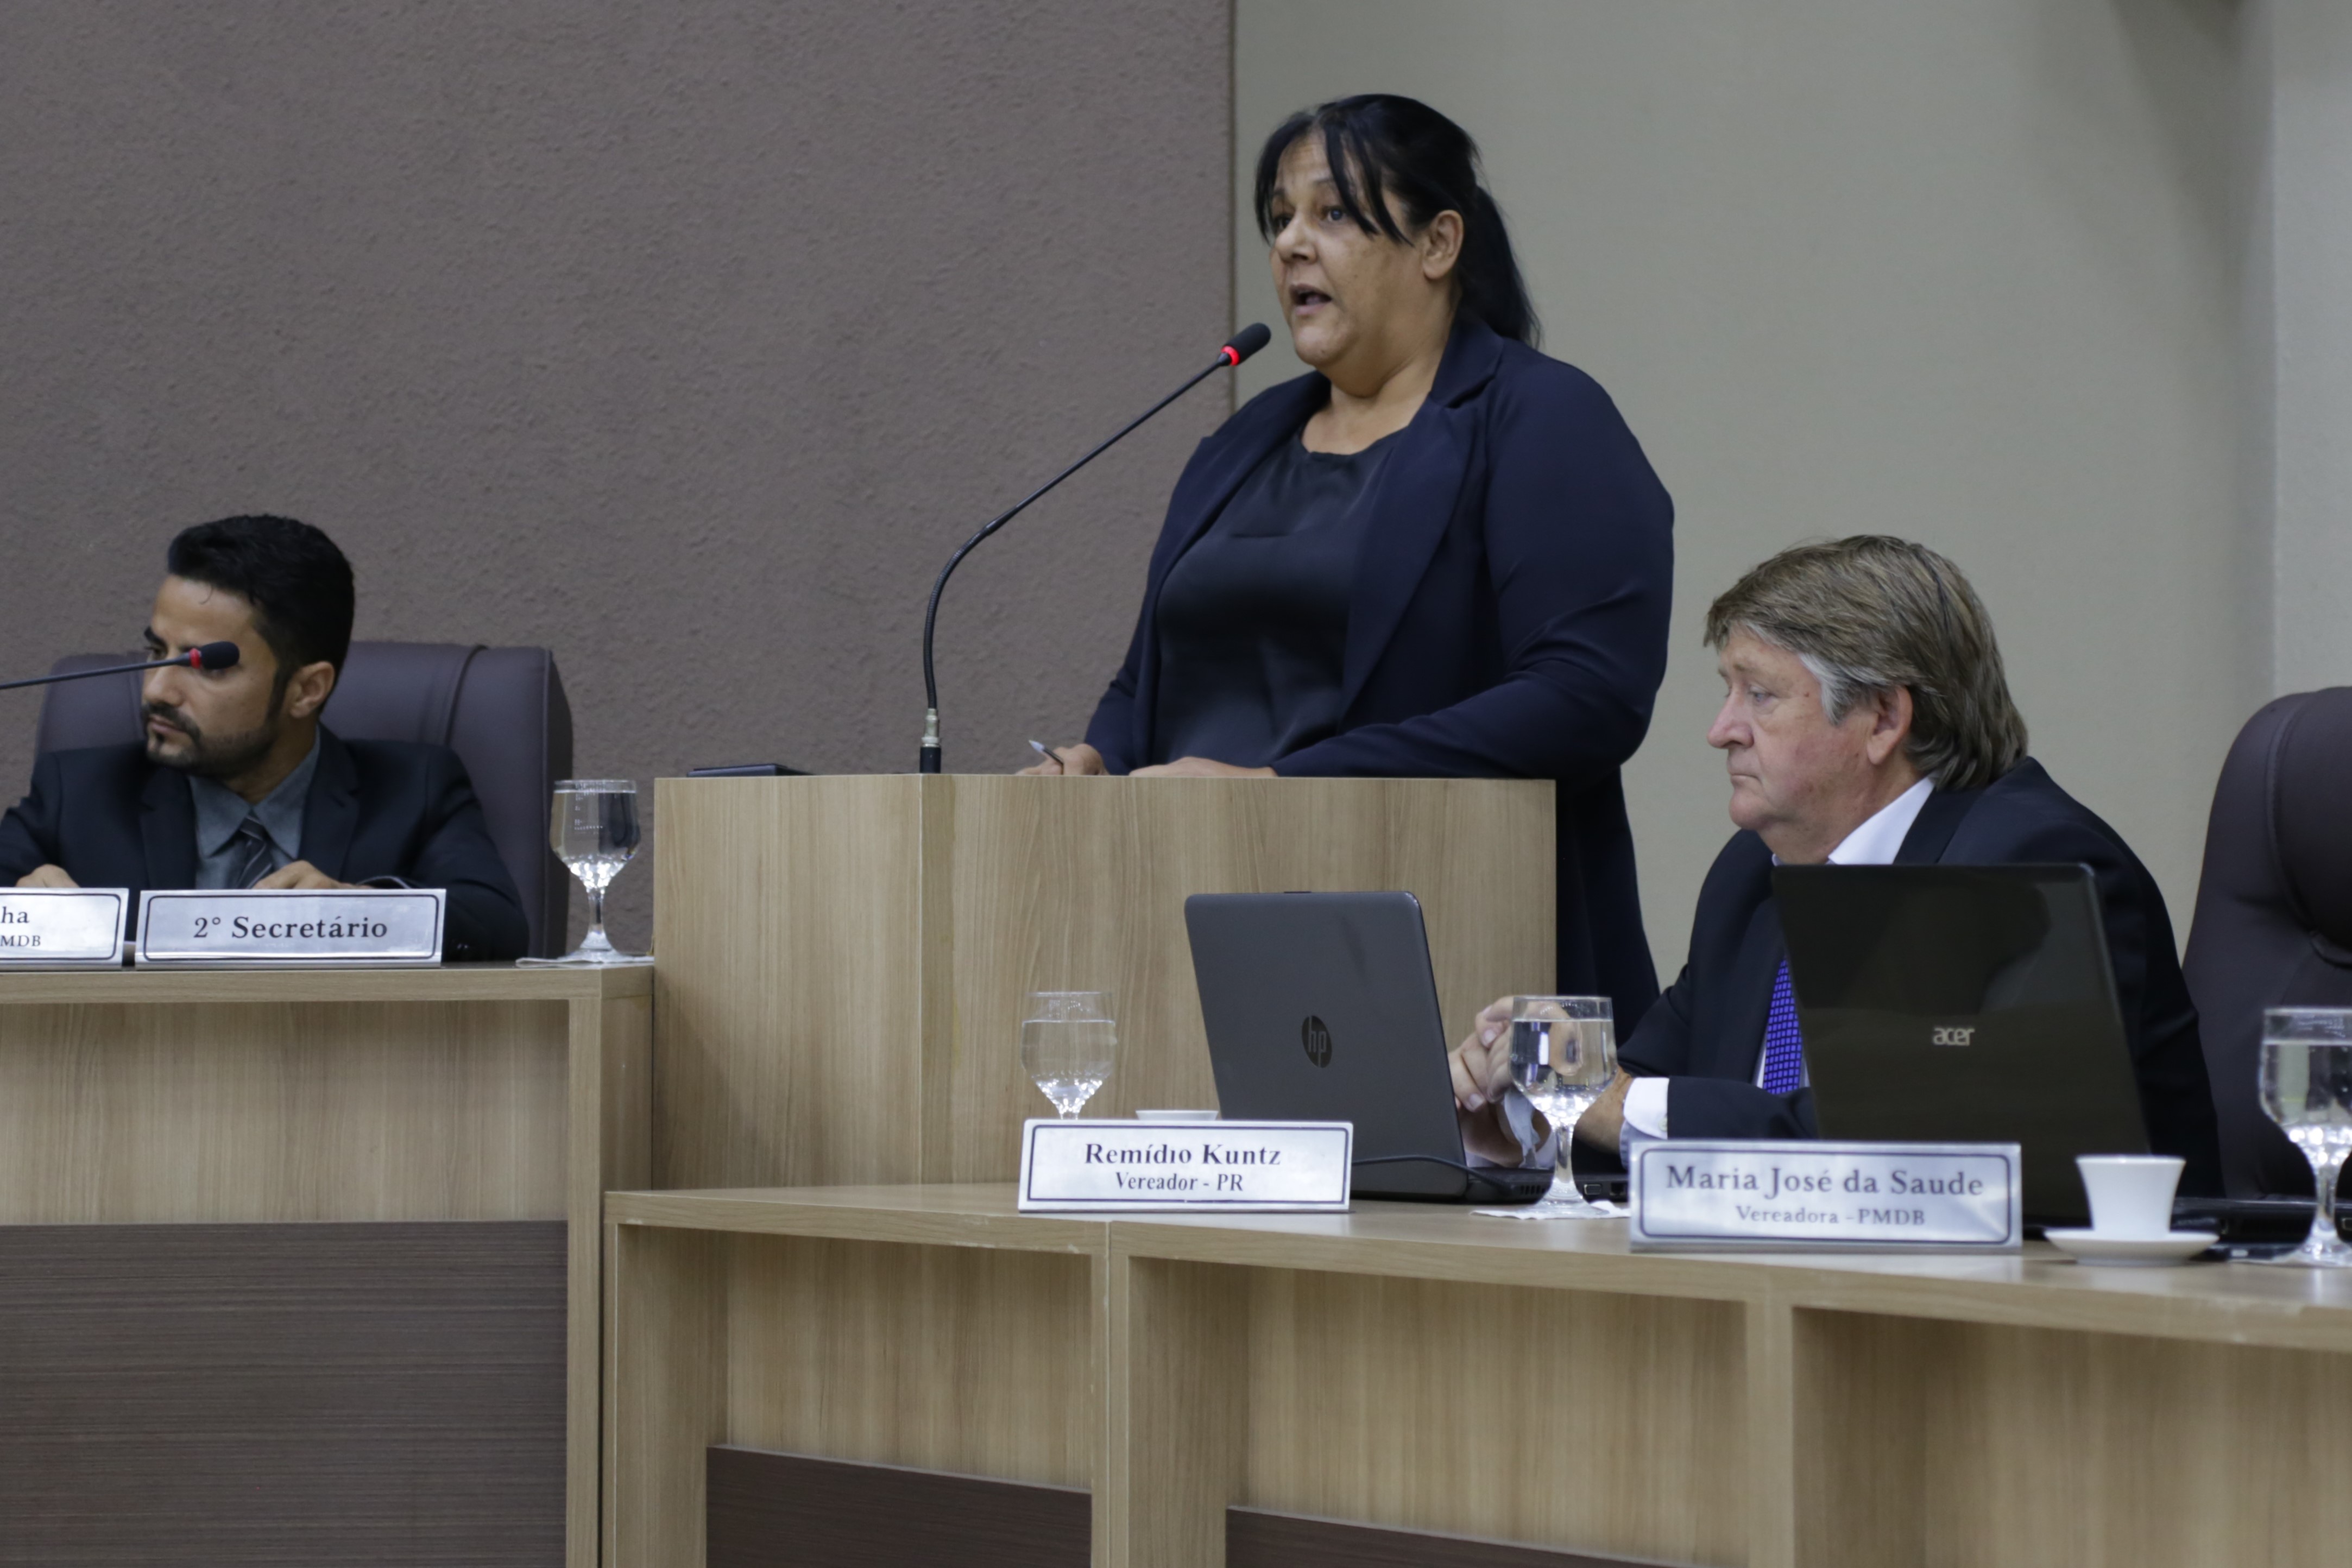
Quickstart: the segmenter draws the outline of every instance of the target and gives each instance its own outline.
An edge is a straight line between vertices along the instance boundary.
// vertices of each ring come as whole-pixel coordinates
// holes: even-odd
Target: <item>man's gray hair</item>
[[[1910,690],[1915,712],[1906,750],[1916,767],[1941,789],[1979,789],[2002,775],[2026,756],[2028,730],[2010,695],[1990,618],[1963,574],[1947,559],[1924,546],[1884,535],[1795,546],[1754,568],[1710,606],[1706,623],[1706,644],[1719,649],[1739,629],[1798,656],[1819,683],[1825,714],[1837,724],[1866,695],[1902,687]]]

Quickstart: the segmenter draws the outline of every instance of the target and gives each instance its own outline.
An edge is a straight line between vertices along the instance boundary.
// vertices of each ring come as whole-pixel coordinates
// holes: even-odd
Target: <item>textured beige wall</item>
[[[1887,530],[1927,540],[1961,563],[1990,602],[2037,751],[2061,782],[2113,821],[2154,869],[2185,932],[2213,779],[2236,726],[2269,692],[2239,622],[2253,614],[2235,558],[2267,542],[2241,533],[2234,485],[2240,210],[2231,181],[2242,16],[2224,0],[1489,0],[1435,7],[1410,0],[1237,0],[1235,28],[1236,161],[1244,167],[1282,112],[1351,90],[1402,90],[1446,110],[1481,139],[1556,354],[1591,370],[1616,396],[1677,501],[1678,574],[1673,661],[1649,740],[1630,770],[1648,926],[1664,974],[1680,965],[1699,878],[1728,831],[1721,767],[1702,738],[1721,691],[1697,632],[1706,602],[1749,564],[1801,538]],[[1236,231],[1238,313],[1272,310],[1262,250],[1247,227]],[[1297,370],[1279,348],[1245,371],[1245,391]]]
[[[135,641],[173,527],[236,510],[289,511],[334,533],[360,571],[360,636],[551,644],[572,696],[582,771],[650,779],[706,762],[778,758],[824,771],[908,769],[919,734],[919,621],[930,574],[970,529],[1207,357],[1228,329],[1230,29],[1227,0],[500,0],[498,5],[10,0],[0,25],[0,673]],[[1122,650],[1161,505],[1185,453],[1231,406],[1213,383],[1026,517],[960,573],[940,635],[950,767],[1020,765],[1025,736],[1076,737]],[[26,776],[36,697],[0,711],[0,790]],[[616,884],[617,936],[649,936],[650,868]]]

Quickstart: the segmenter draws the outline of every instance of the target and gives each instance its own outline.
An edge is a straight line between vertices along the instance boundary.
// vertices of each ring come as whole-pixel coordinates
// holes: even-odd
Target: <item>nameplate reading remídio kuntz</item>
[[[2012,1250],[2021,1245],[2021,1164],[2017,1145],[1664,1140],[1637,1149],[1632,1171],[1633,1246],[1637,1249],[1714,1249]]]
[[[1025,1210],[1085,1211],[1150,1211],[1206,1208],[1276,1210],[1345,1209],[1349,1200],[1352,1127],[1346,1123],[1063,1121],[1036,1118],[1024,1124],[1019,1207]]]

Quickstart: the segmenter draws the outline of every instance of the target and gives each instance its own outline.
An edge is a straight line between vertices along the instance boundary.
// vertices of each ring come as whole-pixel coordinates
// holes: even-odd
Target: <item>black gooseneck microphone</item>
[[[163,660],[96,668],[0,683],[0,691],[126,673],[133,673],[170,667],[188,667],[203,671],[230,668],[239,662],[239,648],[234,642],[215,642],[191,648],[186,653]]]
[[[1223,346],[1214,361],[1027,497],[982,528],[950,558],[931,590],[924,624],[922,659],[928,708],[917,771],[934,775],[942,769],[933,649],[935,624],[941,594],[950,576],[967,555],[1021,512],[1216,371],[1236,366],[1267,345],[1272,335],[1268,326],[1256,322],[1237,333]]]

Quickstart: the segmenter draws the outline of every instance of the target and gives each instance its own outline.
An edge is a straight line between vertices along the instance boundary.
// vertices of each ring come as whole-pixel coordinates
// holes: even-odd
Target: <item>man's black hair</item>
[[[184,528],[171,543],[166,566],[170,574],[243,597],[252,607],[256,626],[279,663],[280,690],[296,667],[325,660],[339,671],[348,653],[355,607],[354,579],[347,558],[323,531],[307,523],[274,515],[236,516]]]

